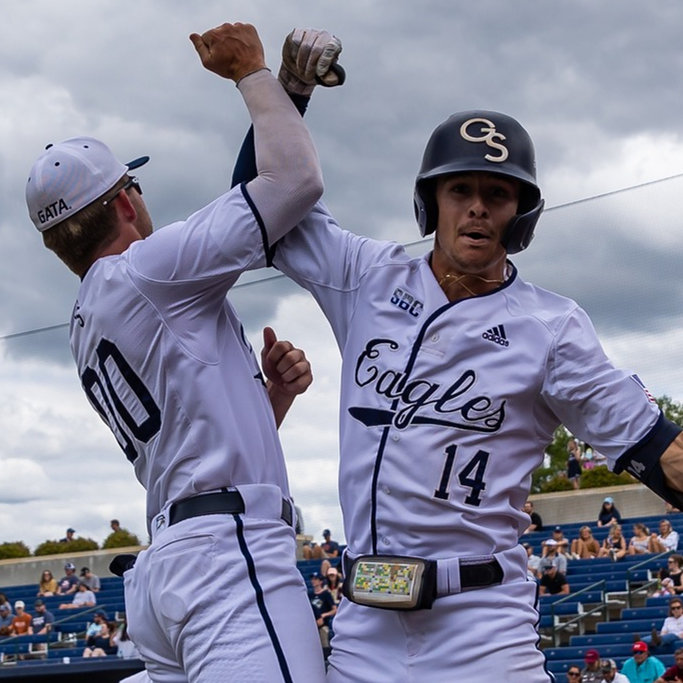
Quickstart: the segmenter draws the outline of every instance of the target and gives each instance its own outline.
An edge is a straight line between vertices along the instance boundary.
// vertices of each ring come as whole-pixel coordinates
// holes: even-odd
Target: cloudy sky
[[[410,244],[419,241],[412,208],[412,186],[426,140],[434,127],[454,111],[477,108],[502,110],[521,120],[536,142],[539,179],[548,207],[531,248],[513,258],[525,279],[575,298],[590,314],[613,361],[638,373],[654,393],[683,401],[680,246],[683,226],[678,210],[683,186],[683,89],[682,4],[677,0],[648,3],[632,0],[505,0],[400,2],[396,0],[296,0],[140,0],[132,5],[106,0],[1,0],[0,43],[0,542],[24,539],[32,548],[43,540],[61,537],[67,525],[101,543],[112,516],[144,538],[144,496],[125,457],[82,396],[68,349],[66,324],[79,281],[44,247],[25,210],[24,187],[29,168],[46,144],[83,133],[104,139],[122,161],[148,153],[152,162],[138,172],[156,226],[184,217],[224,191],[249,118],[234,86],[203,69],[187,36],[227,21],[249,21],[259,28],[270,67],[277,70],[282,39],[295,26],[324,27],[341,37],[348,82],[341,88],[316,93],[307,117],[324,165],[327,203],[348,230]],[[281,429],[294,495],[304,513],[306,530],[318,539],[324,526],[344,540],[336,494],[338,354],[329,329],[307,294],[265,270],[244,280],[231,294],[255,347],[260,348],[260,331],[266,323],[305,349],[314,367],[315,385],[300,399]],[[429,250],[428,241],[410,247],[417,253]]]

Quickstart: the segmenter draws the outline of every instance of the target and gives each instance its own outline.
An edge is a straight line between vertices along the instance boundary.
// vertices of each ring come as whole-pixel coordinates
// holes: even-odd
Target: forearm
[[[276,385],[272,381],[268,380],[266,385],[276,424],[279,429],[287,413],[294,402],[295,396],[287,393],[283,391]]]
[[[238,85],[253,121],[256,165],[258,169],[258,176],[248,183],[248,192],[262,218],[272,244],[285,234],[305,216],[322,194],[322,177],[316,152],[309,134],[298,111],[274,76],[268,70],[261,70],[242,79]]]
[[[243,182],[248,182],[254,179],[258,173],[256,162],[254,144],[254,134],[253,125],[248,130],[244,139],[236,160],[231,180],[231,188]],[[303,117],[311,97],[291,93],[287,93],[301,115]]]

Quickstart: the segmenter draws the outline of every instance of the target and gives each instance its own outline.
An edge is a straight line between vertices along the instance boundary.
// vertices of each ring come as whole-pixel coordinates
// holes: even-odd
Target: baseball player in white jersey
[[[533,142],[517,120],[497,112],[476,110],[456,113],[435,129],[427,145],[415,186],[415,211],[422,235],[435,234],[433,251],[412,259],[399,244],[376,241],[341,230],[322,203],[277,244],[273,264],[313,294],[329,321],[343,355],[340,420],[340,496],[348,546],[344,559],[345,595],[336,617],[327,680],[333,683],[481,682],[492,680],[531,683],[553,680],[537,644],[536,582],[527,577],[525,549],[518,542],[529,521],[521,509],[529,491],[532,474],[560,422],[606,455],[614,471],[626,469],[668,500],[681,502],[683,454],[680,428],[666,420],[637,376],[614,368],[601,348],[590,320],[574,301],[524,282],[507,256],[527,248],[544,205],[536,180]],[[289,35],[309,54],[318,39],[315,30]],[[289,72],[306,80],[294,63]]]
[[[288,342],[277,342],[272,330],[266,329],[263,372],[279,386],[267,386],[240,323],[225,295],[244,270],[255,267],[278,239],[310,210],[323,190],[316,153],[300,117],[280,85],[265,67],[262,45],[254,28],[244,24],[226,24],[191,39],[205,67],[237,83],[257,130],[258,177],[230,191],[188,218],[154,232],[137,180],[128,173],[147,159],[121,164],[104,144],[92,138],[73,138],[49,147],[33,165],[27,185],[28,212],[46,242],[82,280],[71,322],[71,345],[86,396],[113,432],[147,492],[147,514],[152,543],[124,573],[129,629],[153,681],[321,682],[324,678],[324,666],[305,585],[296,565],[293,508],[276,427],[294,396],[308,384],[306,358]],[[300,160],[295,168],[288,165],[292,156]]]

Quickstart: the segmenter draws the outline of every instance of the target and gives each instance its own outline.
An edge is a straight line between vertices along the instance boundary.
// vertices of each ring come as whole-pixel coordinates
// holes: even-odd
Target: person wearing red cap
[[[630,683],[654,683],[665,671],[665,667],[659,659],[650,655],[647,643],[642,641],[638,641],[633,644],[632,649],[633,656],[626,660],[623,665],[621,673],[627,677]]]
[[[601,658],[599,652],[593,648],[586,651],[584,658],[585,666],[581,672],[581,683],[599,683],[603,679],[600,663]]]

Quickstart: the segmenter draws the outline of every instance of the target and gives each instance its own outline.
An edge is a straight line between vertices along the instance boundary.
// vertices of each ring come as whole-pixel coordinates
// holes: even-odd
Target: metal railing
[[[584,624],[585,619],[590,616],[604,610],[606,616],[606,620],[610,620],[607,608],[606,593],[605,588],[607,582],[603,579],[596,582],[552,603],[551,607],[552,627],[552,636],[554,646],[559,646],[560,636],[563,631],[573,629],[574,625],[578,625],[580,634],[583,634],[585,629]],[[577,601],[577,614],[564,621],[560,622],[559,620],[561,616],[567,616],[557,614],[557,606],[573,601]],[[584,604],[593,604],[591,608],[585,609],[580,597],[583,594],[588,594],[599,590],[601,598],[600,601],[595,601],[587,602]]]

